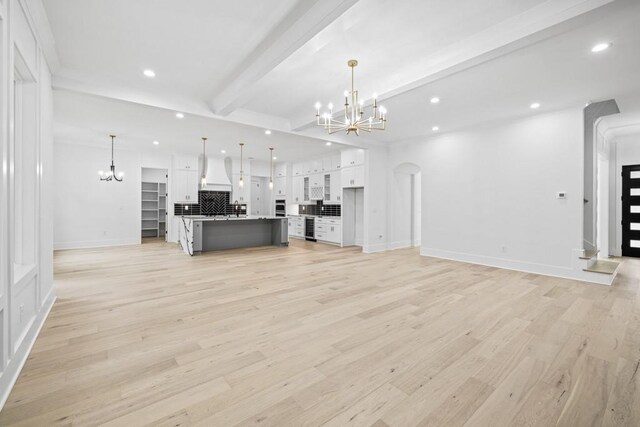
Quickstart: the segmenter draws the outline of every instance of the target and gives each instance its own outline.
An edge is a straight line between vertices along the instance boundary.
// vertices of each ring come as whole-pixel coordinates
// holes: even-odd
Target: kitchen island
[[[230,249],[264,246],[285,246],[289,245],[288,230],[288,219],[284,217],[267,217],[249,216],[241,217],[231,216],[217,217],[195,216],[182,216],[179,222],[179,241],[184,252],[189,255],[197,255],[203,252]]]

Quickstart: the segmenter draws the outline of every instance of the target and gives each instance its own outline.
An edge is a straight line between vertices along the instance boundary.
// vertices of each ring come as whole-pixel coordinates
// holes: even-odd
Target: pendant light
[[[269,189],[272,190],[273,190],[273,152],[274,148],[272,147],[269,148],[270,152],[270,170]]]
[[[244,143],[239,143],[240,147],[240,175],[238,185],[240,189],[242,189],[244,185],[243,174],[243,149]]]
[[[203,145],[202,166],[202,172],[200,184],[201,189],[205,188],[207,184],[206,177],[206,142],[208,138],[206,137],[202,137]]]
[[[114,141],[115,135],[109,135],[111,138],[111,164],[109,170],[106,174],[101,170],[98,172],[100,177],[100,181],[110,181],[114,180],[118,182],[122,182],[123,180],[124,172],[120,172],[116,174],[114,162]]]

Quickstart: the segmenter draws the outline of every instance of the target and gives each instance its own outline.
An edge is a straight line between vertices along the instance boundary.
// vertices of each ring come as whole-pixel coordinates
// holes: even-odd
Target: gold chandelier
[[[344,115],[344,119],[337,119],[333,117],[333,103],[328,104],[328,111],[321,114],[320,109],[322,107],[320,103],[316,103],[316,117],[317,125],[321,126],[331,134],[341,131],[346,131],[347,134],[353,132],[358,136],[360,131],[385,130],[386,124],[386,109],[381,105],[378,109],[376,95],[373,96],[373,108],[372,115],[364,119],[364,101],[358,99],[358,92],[354,86],[354,69],[358,64],[358,60],[349,60],[347,64],[351,69],[351,91],[345,91]]]

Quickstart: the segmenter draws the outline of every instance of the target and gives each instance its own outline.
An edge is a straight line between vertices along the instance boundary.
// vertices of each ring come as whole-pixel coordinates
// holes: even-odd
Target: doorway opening
[[[358,246],[362,247],[364,242],[364,188],[358,187],[356,188],[344,188],[342,198],[342,218],[343,246]]]
[[[420,167],[412,163],[403,163],[394,168],[393,191],[391,210],[392,220],[391,240],[390,249],[396,249],[410,247],[419,247],[421,244],[421,171]]]
[[[168,236],[167,231],[167,221],[168,215],[167,211],[168,189],[168,170],[155,168],[142,168],[141,175],[141,231],[142,243],[148,242],[152,239],[154,240],[161,239],[166,241]]]

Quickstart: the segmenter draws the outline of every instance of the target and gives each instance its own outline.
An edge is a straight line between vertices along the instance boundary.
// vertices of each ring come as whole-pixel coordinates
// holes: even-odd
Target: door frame
[[[631,230],[631,224],[636,223],[640,224],[640,212],[634,213],[630,212],[631,206],[640,206],[640,195],[635,196],[631,195],[631,189],[640,188],[640,177],[636,178],[631,178],[631,172],[640,172],[640,164],[635,165],[623,165],[621,174],[622,178],[621,212],[622,220],[622,235],[621,250],[622,256],[640,257],[640,247],[632,247],[627,243],[631,240],[640,240],[640,229],[636,230]],[[637,187],[630,186],[633,182]]]

